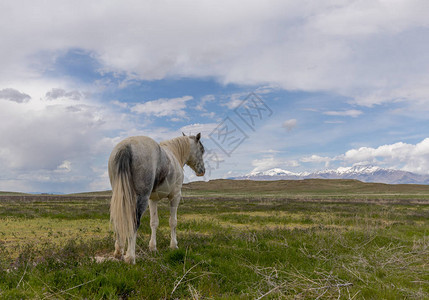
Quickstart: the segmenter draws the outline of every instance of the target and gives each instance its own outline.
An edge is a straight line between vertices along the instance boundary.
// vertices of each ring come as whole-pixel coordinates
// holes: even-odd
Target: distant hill
[[[67,194],[70,196],[87,196],[92,197],[90,196],[97,197],[111,197],[112,195],[112,191],[110,190],[106,190],[108,191],[103,191],[89,192],[85,192],[79,193]]]
[[[245,179],[258,181],[263,180],[291,180],[314,179],[353,179],[365,182],[371,182],[391,184],[424,184],[429,185],[429,175],[424,175],[398,170],[381,168],[376,166],[366,165],[358,165],[360,166],[346,167],[341,167],[337,169],[332,169],[309,173],[307,172],[299,173],[295,173],[278,168],[271,169],[263,172],[253,172],[243,176],[231,178],[232,179]]]
[[[357,180],[349,179],[313,179],[291,180],[272,180],[264,181],[220,179],[215,179],[207,182],[201,181],[197,181],[184,184],[182,188],[183,195],[189,195],[195,192],[199,193],[222,194],[250,193],[259,194],[284,194],[285,192],[289,194],[329,194],[333,195],[352,194],[380,194],[391,195],[395,194],[408,195],[429,195],[429,185],[407,184],[396,184],[368,183]],[[111,190],[106,191],[92,192],[85,193],[69,194],[72,196],[97,197],[111,197]]]
[[[393,196],[397,195],[408,196],[417,196],[420,198],[429,199],[429,185],[369,183],[353,179],[305,179],[283,180],[271,180],[225,179],[215,179],[207,182],[201,181],[197,181],[183,184],[182,191],[184,196],[201,195],[221,196],[230,195],[245,194],[257,196],[260,195],[326,195],[353,195],[357,196],[374,195],[385,195]],[[67,199],[68,197],[79,198],[110,198],[113,193],[109,190],[105,191],[90,192],[61,195],[53,195],[31,194],[8,192],[0,192],[0,197],[15,196],[36,197],[50,197],[57,199]]]
[[[201,192],[206,192],[218,194],[225,193],[282,193],[286,192],[290,194],[330,194],[334,195],[345,194],[387,194],[391,195],[395,194],[426,195],[429,197],[429,185],[399,184],[367,183],[356,180],[344,179],[314,179],[292,180],[278,180],[264,181],[242,180],[219,179],[217,180],[211,180],[207,182],[200,181],[184,184],[182,189],[184,193]]]
[[[0,191],[0,196],[21,196],[28,195],[30,194],[16,192]]]
[[[58,199],[62,197],[62,198],[66,198],[71,196],[74,197],[111,197],[112,193],[109,189],[108,191],[87,192],[79,193],[65,194],[43,193],[28,193],[12,192],[8,192],[0,191],[0,197],[15,196],[36,197],[52,197]]]

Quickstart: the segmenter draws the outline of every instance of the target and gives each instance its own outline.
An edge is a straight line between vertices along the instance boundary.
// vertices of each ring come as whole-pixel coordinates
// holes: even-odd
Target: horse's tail
[[[113,177],[114,178],[112,186],[112,197],[110,205],[110,219],[118,242],[123,246],[125,246],[126,238],[131,237],[135,230],[136,218],[136,193],[133,185],[131,168],[132,156],[131,147],[128,145],[119,149],[115,156],[113,169],[115,173]]]

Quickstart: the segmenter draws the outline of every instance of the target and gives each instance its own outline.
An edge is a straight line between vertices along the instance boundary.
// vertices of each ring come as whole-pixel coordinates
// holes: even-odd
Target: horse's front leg
[[[177,211],[178,207],[181,197],[181,193],[176,193],[170,200],[170,218],[169,222],[171,230],[171,237],[170,248],[172,249],[176,249],[178,248],[177,243],[176,233],[177,221]]]
[[[151,251],[155,251],[157,250],[156,245],[156,231],[159,224],[159,221],[157,209],[157,202],[152,200],[149,200],[150,218],[151,234],[151,238],[149,244],[149,250]]]

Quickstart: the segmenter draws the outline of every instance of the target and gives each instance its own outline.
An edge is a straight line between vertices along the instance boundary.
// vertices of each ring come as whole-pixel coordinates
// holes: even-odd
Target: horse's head
[[[201,136],[201,133],[199,133],[195,136],[188,136],[190,143],[190,153],[188,161],[186,163],[196,174],[198,176],[204,176],[205,172],[204,159],[203,161],[204,150],[205,152],[204,147],[201,142],[200,140]]]

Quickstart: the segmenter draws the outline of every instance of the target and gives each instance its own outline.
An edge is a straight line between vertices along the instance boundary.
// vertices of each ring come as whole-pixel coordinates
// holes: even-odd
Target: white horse
[[[151,237],[148,248],[152,251],[156,251],[156,231],[159,224],[157,209],[157,202],[163,198],[168,198],[170,202],[170,217],[171,239],[170,248],[177,248],[176,230],[177,222],[177,210],[181,197],[181,189],[184,177],[183,168],[186,163],[194,170],[197,176],[203,176],[205,172],[203,158],[204,148],[200,141],[201,134],[199,133],[195,136],[183,136],[159,143],[148,137],[140,136],[126,138],[115,147],[110,155],[108,168],[112,191],[112,197],[110,207],[110,218],[116,238],[114,256],[119,259],[123,259],[129,263],[135,263],[135,249],[137,230],[140,225],[140,219],[149,202],[150,214]],[[128,239],[128,246],[126,254],[123,258],[124,246]]]

